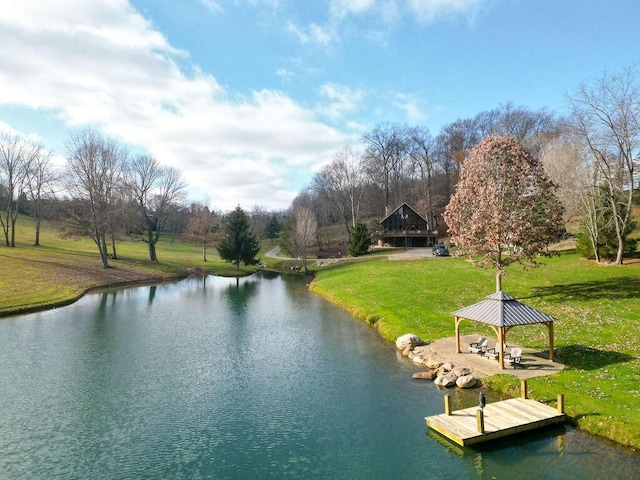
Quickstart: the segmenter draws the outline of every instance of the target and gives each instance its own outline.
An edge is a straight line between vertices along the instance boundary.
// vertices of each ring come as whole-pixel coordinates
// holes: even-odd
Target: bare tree
[[[254,233],[259,238],[265,238],[265,229],[270,217],[270,212],[263,206],[257,204],[253,206],[253,207],[249,215],[250,217],[251,228]]]
[[[535,255],[547,254],[547,247],[553,241],[557,240],[562,230],[562,206],[555,194],[555,186],[547,178],[540,163],[533,158],[515,139],[507,137],[488,137],[475,147],[463,165],[457,190],[446,209],[445,217],[450,229],[451,241],[459,247],[459,254],[470,256],[478,266],[496,268],[496,290],[501,291],[501,278],[505,267],[516,262],[535,263]]]
[[[2,132],[0,136],[0,184],[4,185],[5,197],[1,199],[4,209],[4,216],[0,215],[0,223],[2,227],[6,246],[15,247],[15,227],[20,209],[20,203],[27,189],[31,166],[37,157],[43,154],[44,146],[41,142],[31,141],[21,135]]]
[[[162,166],[155,158],[147,155],[140,155],[130,160],[126,178],[126,184],[134,205],[133,220],[130,231],[135,239],[145,242],[148,246],[150,261],[158,261],[156,245],[162,234],[174,206],[182,200],[185,193],[186,185],[183,181],[180,172],[176,169]]]
[[[281,241],[286,250],[291,254],[302,261],[305,273],[308,273],[307,257],[310,250],[316,240],[317,234],[317,221],[312,209],[305,207],[297,207],[292,216],[288,218],[285,224]]]
[[[203,262],[207,262],[207,249],[214,246],[221,229],[220,218],[206,206],[195,206],[195,210],[189,220],[187,226],[183,239],[188,242],[196,245],[202,247]]]
[[[566,224],[577,221],[585,214],[585,202],[590,195],[590,187],[592,183],[591,168],[581,151],[581,147],[574,137],[563,135],[551,139],[543,148],[540,155],[540,160],[549,179],[558,186],[557,194],[564,207],[564,220]]]
[[[67,189],[75,202],[71,202],[74,208],[67,212],[67,235],[76,236],[87,236],[92,239],[98,248],[103,268],[108,268],[107,232],[110,224],[113,193],[121,182],[124,168],[128,155],[125,148],[112,139],[105,138],[93,129],[85,129],[71,135],[65,146],[68,167],[66,180]]]
[[[571,103],[574,131],[581,140],[591,160],[596,176],[596,185],[604,187],[607,194],[607,200],[618,241],[618,246],[615,264],[622,264],[626,237],[631,221],[633,195],[636,181],[635,162],[640,154],[640,88],[635,70],[627,69],[619,75],[605,75],[592,85],[581,85],[575,95],[569,99]]]
[[[364,157],[366,166],[366,171],[371,180],[383,190],[385,215],[391,206],[391,194],[393,189],[395,204],[401,200],[400,183],[405,166],[404,161],[406,157],[406,128],[396,124],[389,125],[378,125],[370,132],[364,134],[361,140],[365,147]]]
[[[362,160],[360,153],[348,147],[346,147],[336,153],[334,160],[314,176],[311,188],[316,195],[326,198],[340,213],[346,228],[353,227],[359,220],[362,197],[364,189],[364,174]]]
[[[416,207],[420,210],[425,213],[431,225],[435,224],[434,185],[434,177],[437,167],[435,149],[435,142],[427,128],[419,127],[415,127],[409,130],[409,141],[408,148],[412,170],[419,180],[420,190],[419,201],[414,202]]]
[[[31,205],[31,213],[35,220],[36,227],[35,232],[34,246],[40,246],[40,232],[41,222],[44,215],[45,206],[47,201],[55,198],[55,185],[58,180],[58,174],[53,166],[51,161],[52,153],[43,148],[34,157],[28,172],[27,186],[28,195]]]

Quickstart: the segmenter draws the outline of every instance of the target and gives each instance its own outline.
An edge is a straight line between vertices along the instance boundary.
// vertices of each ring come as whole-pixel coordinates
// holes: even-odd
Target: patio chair
[[[497,345],[495,347],[487,348],[483,355],[491,359],[495,359],[497,362],[499,359],[499,351]],[[505,351],[507,347],[507,345],[503,343],[503,351]]]
[[[484,353],[486,349],[488,343],[488,339],[486,337],[482,337],[477,341],[479,342],[471,342],[468,348],[469,351],[473,353],[480,354]]]
[[[522,349],[517,347],[513,347],[515,348],[512,348],[511,353],[506,355],[503,361],[507,364],[513,365],[514,369],[516,368],[517,364],[521,364],[522,353]]]

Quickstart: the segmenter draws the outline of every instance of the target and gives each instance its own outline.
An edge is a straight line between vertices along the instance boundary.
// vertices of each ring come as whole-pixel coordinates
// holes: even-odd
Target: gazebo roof
[[[452,313],[455,317],[462,318],[498,327],[511,327],[519,325],[523,325],[554,322],[555,318],[536,309],[519,302],[513,297],[501,291],[488,296],[485,300],[464,308],[458,310]]]

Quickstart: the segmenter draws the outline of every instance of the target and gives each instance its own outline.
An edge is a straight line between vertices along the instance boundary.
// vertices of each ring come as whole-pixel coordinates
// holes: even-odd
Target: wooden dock
[[[446,404],[444,409],[450,412],[438,415],[427,417],[426,422],[429,427],[458,444],[464,446],[475,444],[520,433],[565,421],[563,401],[559,395],[558,410],[532,399],[518,398],[487,404],[482,411],[477,406],[451,412]]]

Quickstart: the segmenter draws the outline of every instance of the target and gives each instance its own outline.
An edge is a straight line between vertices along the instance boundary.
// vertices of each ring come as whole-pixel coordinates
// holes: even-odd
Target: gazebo
[[[459,324],[463,320],[469,320],[491,326],[496,333],[498,340],[496,347],[499,353],[499,359],[500,368],[504,370],[504,350],[503,346],[506,342],[506,335],[509,330],[516,326],[536,324],[545,324],[549,331],[549,360],[554,362],[554,336],[553,323],[555,318],[536,309],[520,303],[513,297],[500,291],[486,297],[486,300],[480,302],[453,312],[455,319],[456,347],[457,353],[461,353]]]

